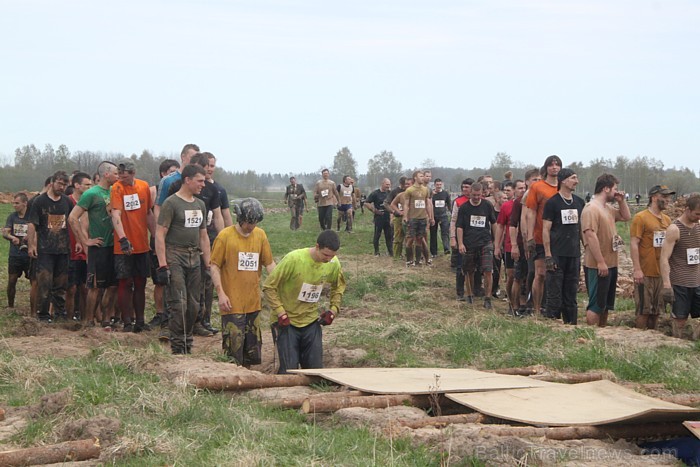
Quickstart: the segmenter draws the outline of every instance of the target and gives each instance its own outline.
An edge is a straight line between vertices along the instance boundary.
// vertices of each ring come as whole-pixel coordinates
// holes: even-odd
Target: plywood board
[[[559,384],[531,379],[523,376],[504,375],[467,369],[419,368],[325,368],[321,369],[291,370],[289,372],[317,376],[362,391],[375,394],[423,394],[457,392],[486,391],[505,389],[555,386]]]
[[[621,422],[636,422],[678,421],[696,418],[700,410],[659,400],[640,394],[609,381],[604,380],[586,383],[489,392],[452,394],[446,395],[450,399],[487,415],[513,421],[542,426],[559,426],[600,425]]]
[[[687,429],[691,431],[697,438],[700,438],[700,421],[685,421],[683,424]]]

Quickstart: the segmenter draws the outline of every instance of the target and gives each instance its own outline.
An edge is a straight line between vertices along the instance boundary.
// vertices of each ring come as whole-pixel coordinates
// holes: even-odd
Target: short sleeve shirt
[[[557,186],[552,186],[544,180],[541,180],[531,185],[526,200],[526,206],[536,212],[536,217],[534,231],[534,239],[536,244],[543,244],[542,235],[542,217],[545,203],[548,199],[557,194],[558,190]]]
[[[580,239],[581,235],[580,224],[581,215],[586,201],[574,194],[571,201],[566,201],[559,193],[549,199],[545,204],[543,212],[543,219],[552,222],[550,233],[550,248],[553,256],[572,257],[580,257]]]
[[[480,248],[487,245],[492,242],[492,226],[496,221],[495,211],[491,203],[482,199],[479,205],[475,206],[470,202],[465,203],[459,208],[456,228],[463,228],[463,244],[469,248]]]
[[[424,186],[419,186],[415,185],[408,188],[404,193],[404,200],[405,206],[403,208],[407,210],[409,219],[427,219],[428,217],[426,206],[429,201],[429,189]]]
[[[119,181],[112,186],[111,193],[111,208],[121,211],[121,220],[125,234],[133,248],[133,253],[138,254],[150,251],[147,220],[152,205],[150,189],[147,182],[135,178],[134,185],[126,185]],[[114,236],[114,254],[123,254],[117,236],[115,231]]]
[[[176,194],[166,199],[161,208],[157,224],[168,228],[165,240],[166,246],[172,246],[184,248],[198,248],[200,245],[200,230],[206,229],[205,220],[205,209],[204,202],[196,197],[191,201],[184,200]]]
[[[156,205],[161,206],[168,197],[169,193],[170,185],[176,181],[181,180],[181,173],[178,171],[176,171],[162,178],[159,184],[157,194],[158,192],[158,196],[155,202]]]
[[[613,240],[617,233],[615,223],[615,208],[607,204],[602,208],[596,203],[587,203],[582,212],[581,221],[581,229],[584,234],[588,230],[592,230],[598,239],[602,255],[609,269],[618,266],[618,253],[613,250]],[[584,265],[589,268],[597,268],[597,263],[589,248],[586,244],[584,260]]]
[[[630,228],[630,238],[639,238],[639,244],[638,248],[640,265],[644,276],[651,277],[660,277],[659,259],[660,259],[661,248],[665,239],[665,234],[666,230],[671,223],[670,217],[663,213],[658,217],[647,209],[636,214],[632,220]]]
[[[70,240],[68,230],[68,217],[73,207],[67,196],[63,195],[56,201],[50,198],[46,192],[35,198],[29,216],[29,221],[35,225],[37,236],[37,250],[39,254],[43,253],[50,254],[69,254],[70,248]]]
[[[28,212],[25,212],[24,217],[20,217],[18,213],[14,210],[8,217],[4,228],[9,229],[9,233],[14,236],[19,238],[21,243],[26,243],[26,239],[28,231],[27,227],[29,223],[28,218]],[[28,253],[26,249],[20,250],[18,246],[10,242],[9,256],[14,257],[27,257]]]
[[[221,314],[238,314],[255,312],[261,310],[261,301],[260,280],[262,273],[262,267],[270,265],[273,261],[270,245],[265,232],[257,227],[246,237],[239,233],[234,224],[221,231],[214,242],[211,257],[211,262],[221,269],[221,284],[231,303],[232,309],[229,313],[221,310]]]
[[[108,247],[112,248],[114,243],[113,226],[110,213],[111,209],[110,190],[104,188],[99,185],[95,185],[83,193],[77,205],[86,211],[89,223],[88,230],[88,234],[91,239],[102,238],[103,242],[102,247]]]

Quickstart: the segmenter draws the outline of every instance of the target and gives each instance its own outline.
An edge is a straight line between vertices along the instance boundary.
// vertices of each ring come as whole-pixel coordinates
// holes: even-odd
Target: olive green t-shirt
[[[199,231],[206,228],[205,215],[206,208],[204,203],[201,199],[195,198],[190,203],[175,194],[166,199],[161,208],[158,220],[158,225],[168,228],[165,240],[166,246],[171,246],[189,248],[195,248],[200,246],[200,233]]]
[[[428,216],[426,208],[429,196],[429,189],[424,186],[410,186],[404,193],[404,198],[405,204],[404,208],[408,210],[408,219],[427,219]]]

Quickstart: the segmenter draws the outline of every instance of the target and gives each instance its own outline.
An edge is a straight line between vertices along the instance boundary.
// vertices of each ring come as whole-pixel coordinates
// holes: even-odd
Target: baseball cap
[[[119,173],[120,172],[134,172],[135,170],[135,166],[133,161],[129,160],[122,160],[124,161],[120,161],[117,165]]]
[[[676,193],[675,192],[671,190],[665,185],[654,185],[649,191],[649,196],[651,196],[658,193],[664,195],[673,195]]]

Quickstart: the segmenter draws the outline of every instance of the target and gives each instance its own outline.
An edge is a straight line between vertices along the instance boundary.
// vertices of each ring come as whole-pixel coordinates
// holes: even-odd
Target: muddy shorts
[[[674,297],[674,301],[671,314],[673,318],[680,319],[686,319],[689,317],[696,318],[700,317],[700,287],[686,287],[673,285]]]
[[[635,284],[634,290],[635,310],[637,316],[642,315],[659,315],[664,308],[664,304],[662,294],[662,281],[660,277],[644,277],[642,284]]]
[[[598,268],[588,268],[584,268],[589,303],[587,309],[598,314],[614,309],[617,278],[618,273],[616,267],[608,269],[608,275],[604,277],[598,276]]]
[[[463,254],[463,270],[465,274],[476,271],[478,264],[480,272],[493,272],[494,267],[493,254],[493,243],[489,243],[483,247],[471,248],[468,247],[466,253]]]
[[[408,237],[413,238],[426,237],[427,233],[427,226],[428,222],[427,219],[410,219],[408,229]]]
[[[504,258],[505,268],[508,269],[514,269],[515,267],[515,262],[512,257],[511,252],[505,252]]]
[[[150,252],[135,254],[128,255],[120,254],[114,254],[114,267],[116,279],[127,279],[135,277],[149,277],[151,264],[150,261]]]
[[[261,352],[262,340],[259,311],[243,314],[233,314],[221,315],[222,327],[222,347],[226,355],[231,359],[232,363],[244,366],[257,365],[261,363]]]
[[[88,246],[87,274],[87,278],[86,282],[87,288],[98,288],[102,289],[116,285],[114,274],[114,255],[112,247],[108,247]]]
[[[25,278],[30,278],[30,258],[27,256],[10,256],[8,259],[8,275],[16,275],[20,277],[24,272]]]
[[[68,287],[82,285],[86,285],[87,273],[87,262],[83,260],[70,260],[68,272]]]

